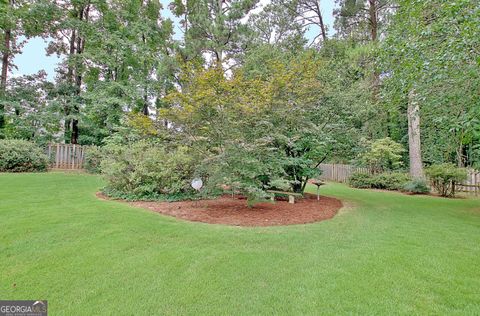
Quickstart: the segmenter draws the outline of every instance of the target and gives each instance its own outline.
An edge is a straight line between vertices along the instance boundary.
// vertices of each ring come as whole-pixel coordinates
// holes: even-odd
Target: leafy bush
[[[463,168],[459,168],[454,165],[450,163],[445,163],[443,164],[433,165],[426,169],[426,174],[429,178],[431,182],[433,188],[442,196],[449,197],[453,197],[455,194],[455,184],[460,182],[466,180],[467,176],[467,171]]]
[[[402,173],[383,173],[375,175],[364,173],[355,173],[350,177],[349,182],[350,186],[357,188],[370,188],[392,190],[400,190],[409,180],[409,175]]]
[[[191,191],[189,184],[193,176],[193,160],[185,148],[181,147],[175,150],[168,152],[160,146],[151,144],[147,142],[140,142],[129,146],[123,146],[113,145],[107,146],[108,155],[102,160],[101,165],[102,173],[105,177],[107,181],[106,193],[111,192],[116,192],[116,195],[123,194],[128,195],[131,199],[135,197],[139,198],[158,199],[163,195],[176,195]]]
[[[90,146],[86,148],[85,152],[84,163],[84,167],[87,172],[96,174],[101,172],[101,162],[103,158],[103,152],[101,148],[96,146]]]
[[[430,189],[427,184],[424,180],[415,179],[415,180],[407,182],[403,187],[403,191],[416,194],[425,194],[430,192]]]
[[[355,188],[371,188],[372,186],[372,175],[371,175],[367,173],[362,173],[358,172],[352,174],[349,179],[349,185]]]
[[[48,164],[48,158],[40,147],[33,143],[23,140],[0,140],[0,172],[25,172],[46,171]]]
[[[378,189],[395,190],[401,190],[410,179],[408,175],[404,173],[394,172],[396,173],[383,173],[373,176],[371,182],[371,187]]]
[[[364,152],[360,154],[359,159],[360,164],[365,166],[369,168],[372,173],[376,173],[383,172],[391,170],[395,170],[402,166],[402,155],[405,151],[402,145],[398,143],[387,137],[388,138],[379,139],[368,143]]]

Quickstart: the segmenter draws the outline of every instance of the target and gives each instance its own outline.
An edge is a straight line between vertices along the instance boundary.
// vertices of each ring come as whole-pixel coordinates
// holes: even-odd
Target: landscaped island
[[[237,226],[273,226],[282,225],[305,224],[329,219],[336,215],[342,205],[341,201],[335,198],[322,196],[318,200],[316,195],[307,194],[294,204],[290,203],[284,198],[282,201],[257,203],[252,207],[248,207],[245,202],[246,197],[225,195],[215,199],[188,201],[169,202],[147,201],[126,202],[130,205],[145,208],[155,212],[185,220],[215,224],[221,224]],[[103,195],[99,194],[99,198],[107,198]]]

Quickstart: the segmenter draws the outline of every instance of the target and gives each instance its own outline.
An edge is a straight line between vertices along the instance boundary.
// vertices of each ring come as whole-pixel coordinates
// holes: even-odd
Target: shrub
[[[369,168],[372,173],[378,173],[398,169],[402,164],[402,155],[405,151],[404,147],[400,144],[387,137],[388,138],[379,139],[367,144],[364,152],[358,156],[360,164]]]
[[[409,181],[409,176],[404,173],[400,173],[385,173],[374,175],[369,174],[365,173],[353,173],[349,180],[350,186],[357,188],[370,188],[392,190],[398,190],[402,189],[405,183]]]
[[[168,152],[161,147],[144,142],[140,142],[130,146],[123,146],[113,145],[107,146],[108,156],[103,159],[101,163],[102,174],[104,175],[107,181],[107,187],[105,192],[116,192],[120,194],[128,195],[132,200],[132,197],[156,199],[163,195],[178,195],[190,191],[190,182],[193,176],[193,160],[185,148],[181,147],[175,150]]]
[[[33,143],[22,140],[0,140],[0,172],[27,172],[46,171],[48,164],[48,158],[40,147]]]
[[[452,164],[448,163],[433,165],[426,169],[426,174],[429,178],[431,182],[433,188],[442,196],[449,197],[453,197],[455,194],[455,184],[460,182],[466,180],[467,176],[466,168],[459,168]]]
[[[403,187],[403,191],[416,194],[425,194],[430,192],[430,189],[427,184],[424,180],[415,179],[415,180],[407,182]]]
[[[349,184],[351,187],[358,188],[371,188],[372,186],[372,175],[365,173],[356,172],[351,175],[349,179]]]
[[[101,172],[101,161],[103,158],[103,152],[101,148],[96,146],[90,146],[86,148],[85,152],[84,163],[84,167],[87,172],[96,174]]]
[[[410,179],[408,175],[404,173],[394,172],[396,173],[383,173],[373,176],[371,180],[371,187],[377,189],[396,190],[401,190],[404,186]]]

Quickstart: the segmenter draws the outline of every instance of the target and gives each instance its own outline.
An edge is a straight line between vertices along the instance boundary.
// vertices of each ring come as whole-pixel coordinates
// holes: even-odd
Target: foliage
[[[174,150],[167,151],[161,146],[149,143],[145,141],[141,141],[127,146],[111,145],[106,146],[106,150],[110,153],[101,161],[101,170],[107,182],[107,192],[116,192],[135,196],[140,199],[154,197],[162,195],[174,195],[182,193],[186,193],[191,190],[189,185],[193,175],[193,158],[184,147],[180,147]]]
[[[172,73],[170,65],[171,59],[165,52],[172,47],[171,36],[173,32],[172,21],[161,16],[162,6],[159,0],[139,1],[43,1],[43,13],[49,13],[51,23],[46,25],[47,38],[49,42],[48,53],[64,56],[57,70],[56,85],[58,93],[56,97],[57,103],[63,105],[58,112],[64,121],[63,132],[66,142],[101,145],[104,138],[112,134],[119,125],[125,112],[139,112],[148,116],[152,110],[160,104],[160,100],[168,89],[172,88]]]
[[[329,156],[336,146],[341,147],[342,142],[353,130],[352,122],[354,115],[348,112],[348,106],[334,102],[336,86],[330,81],[328,63],[312,51],[304,55],[292,57],[288,55],[278,59],[269,61],[261,74],[244,72],[240,70],[233,73],[231,78],[226,78],[221,70],[216,68],[200,69],[193,66],[185,69],[182,74],[182,82],[188,89],[173,93],[168,96],[171,106],[159,114],[171,122],[177,138],[190,146],[203,157],[203,169],[212,186],[235,182],[249,200],[260,200],[266,196],[264,190],[272,186],[271,181],[282,179],[288,182],[292,191],[302,193],[309,178],[319,175],[318,164]]]
[[[408,175],[404,173],[396,172],[387,172],[378,174],[358,173],[353,173],[349,179],[350,186],[357,188],[369,188],[391,190],[401,190],[410,179]]]
[[[302,49],[306,42],[303,35],[302,24],[298,21],[298,17],[295,13],[295,8],[290,5],[286,4],[284,0],[274,0],[264,6],[260,12],[250,15],[248,23],[249,28],[252,29],[252,41],[254,45],[270,44],[274,47],[290,51],[297,51]]]
[[[371,188],[372,186],[372,175],[371,175],[367,173],[357,172],[352,174],[348,180],[348,182],[351,187],[364,189]]]
[[[336,18],[334,26],[338,32],[338,36],[345,37],[349,37],[353,38],[357,41],[363,42],[370,41],[375,41],[383,34],[391,16],[396,3],[396,0],[336,0],[337,7],[334,10],[334,14]]]
[[[40,147],[33,143],[23,140],[0,140],[0,172],[29,172],[46,171],[48,164],[48,158]]]
[[[101,162],[104,157],[104,152],[101,147],[95,146],[88,146],[85,150],[84,157],[84,161],[83,165],[86,171],[93,174],[99,174],[101,171]]]
[[[386,37],[382,44],[380,65],[384,74],[383,91],[384,99],[393,118],[384,126],[390,126],[401,135],[405,133],[407,127],[405,112],[408,92],[414,90],[417,101],[420,105],[422,146],[424,162],[439,163],[449,162],[470,166],[478,164],[480,157],[478,148],[480,133],[478,87],[480,83],[480,74],[478,61],[480,41],[478,34],[480,27],[480,7],[476,0],[448,1],[429,0],[419,1],[400,0],[398,4],[398,9],[388,29]]]
[[[60,106],[53,99],[54,89],[53,84],[46,80],[46,74],[43,70],[36,74],[11,78],[9,89],[0,102],[4,107],[5,111],[5,124],[3,133],[6,138],[24,139],[43,144],[50,142],[59,140],[57,136],[61,127],[60,121],[62,116],[59,114]]]
[[[413,180],[408,182],[403,186],[403,190],[401,191],[417,194],[425,194],[430,192],[430,189],[425,181],[420,179],[415,179]]]
[[[81,0],[49,1],[18,0],[2,2],[0,9],[0,47],[3,69],[13,71],[15,58],[28,38],[40,35],[49,42],[47,53],[63,57],[55,73],[55,82],[49,82],[45,73],[19,77],[2,76],[0,106],[0,137],[26,139],[41,144],[51,141],[62,141],[83,144],[128,146],[137,141],[160,143],[167,154],[185,145],[198,161],[194,173],[205,178],[207,186],[213,190],[222,184],[235,184],[252,201],[264,198],[266,188],[282,188],[303,193],[308,179],[318,175],[317,165],[324,160],[347,163],[361,152],[359,161],[376,173],[399,170],[408,164],[407,153],[401,147],[408,143],[407,105],[420,105],[422,159],[427,164],[449,162],[462,166],[480,166],[480,75],[478,58],[480,11],[477,1],[337,0],[335,8],[335,36],[329,35],[323,21],[324,2],[316,0],[271,0],[268,4],[253,0],[174,0],[167,9],[161,0],[135,1],[128,0],[94,1]],[[174,23],[163,14],[168,8],[178,19]],[[363,149],[361,139],[374,140]]]
[[[368,167],[372,173],[376,173],[395,170],[402,166],[402,155],[405,151],[402,145],[394,141],[387,137],[387,138],[380,139],[367,143],[366,148],[359,156],[359,162],[363,165]]]
[[[228,1],[206,0],[193,0],[189,1],[181,0],[174,0],[171,4],[173,14],[182,19],[182,28],[185,33],[184,42],[184,47],[179,51],[185,60],[204,59],[203,53],[211,55],[211,59],[206,61],[206,63],[219,69],[223,69],[223,63],[229,64],[238,54],[242,52],[245,44],[245,39],[249,32],[242,19],[245,19],[258,2],[258,0],[232,0]]]
[[[386,173],[377,174],[372,177],[371,183],[371,187],[376,189],[395,190],[401,190],[410,179],[408,174],[397,172],[384,172]]]
[[[16,68],[13,62],[17,54],[21,53],[22,48],[25,43],[27,38],[44,35],[45,30],[42,26],[49,23],[52,17],[45,8],[44,1],[26,0],[0,0],[0,51],[2,56],[1,60],[0,93],[0,101],[4,100],[7,91],[8,79],[12,70]],[[5,114],[7,110],[4,103],[0,102],[0,138],[4,138],[5,118]]]
[[[160,142],[165,145],[169,144],[172,146],[176,146],[176,144],[166,129],[163,122],[158,120],[153,120],[147,116],[139,113],[127,113],[121,117],[118,125],[112,127],[113,130],[111,134],[103,138],[102,143],[103,144],[129,145],[129,144],[141,141]]]
[[[426,174],[430,180],[433,188],[442,196],[447,197],[453,197],[455,194],[455,184],[463,181],[467,179],[467,174],[466,169],[457,167],[450,163],[441,164],[433,165],[426,169]]]

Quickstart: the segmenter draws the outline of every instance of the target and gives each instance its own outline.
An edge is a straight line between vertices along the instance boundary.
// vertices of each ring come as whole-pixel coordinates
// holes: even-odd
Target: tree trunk
[[[5,30],[4,41],[4,45],[5,47],[3,52],[2,61],[2,68],[0,84],[0,95],[4,94],[6,91],[7,79],[9,63],[10,51],[11,34],[11,30],[7,29],[9,30]],[[5,122],[4,109],[4,105],[0,103],[0,130],[4,128]]]
[[[319,25],[321,30],[322,38],[324,42],[327,40],[326,28],[324,24],[323,17],[321,11],[319,1],[321,0],[316,0],[315,3],[315,10],[317,14],[319,21]]]
[[[378,9],[377,5],[376,0],[369,0],[369,16],[368,21],[369,19],[370,32],[371,40],[374,44],[377,40],[378,28]],[[372,85],[372,92],[373,102],[376,103],[378,102],[380,90],[380,74],[375,68],[373,72]]]
[[[71,131],[71,119],[67,117],[71,114],[71,104],[65,104],[64,109],[65,120],[64,125],[64,137],[65,141],[72,138]],[[72,29],[69,42],[69,52],[68,56],[71,57],[75,54],[76,32],[76,29]],[[68,61],[67,67],[68,71],[67,72],[67,80],[70,85],[73,85],[74,81],[74,66]]]
[[[2,59],[2,66],[1,81],[0,83],[2,91],[5,91],[6,87],[8,71],[10,54],[11,31],[12,30],[7,30],[5,31],[4,44],[5,48],[4,49]]]
[[[460,143],[457,147],[456,153],[457,155],[457,166],[460,168],[464,168],[466,164],[466,159],[467,155],[465,153],[465,147],[462,143],[461,140]]]
[[[71,143],[72,144],[78,144],[79,131],[78,126],[78,121],[77,119],[73,119],[72,122]]]
[[[149,116],[149,109],[148,96],[148,92],[147,83],[149,78],[148,74],[149,74],[147,61],[145,59],[143,63],[144,69],[144,81],[145,79],[143,90],[143,101],[142,114],[146,116]],[[147,44],[145,34],[142,34],[142,41],[145,47]]]
[[[303,193],[304,185],[303,187],[303,182],[298,181],[298,183],[294,183],[292,186],[292,188],[293,192],[298,193]]]
[[[76,30],[74,28],[71,32],[71,35],[69,43],[69,56],[73,56],[75,53],[76,34]],[[73,84],[74,79],[73,76],[73,64],[72,66],[69,62],[68,65],[67,79],[71,85],[72,84]]]
[[[407,110],[408,126],[409,151],[410,171],[410,176],[414,179],[424,179],[424,175],[421,154],[420,124],[420,120],[419,105],[416,99],[416,94],[414,88],[409,92],[408,99],[408,106]]]
[[[372,42],[377,40],[378,26],[378,19],[377,17],[378,15],[376,3],[377,0],[368,0],[369,2],[369,21],[371,37]]]
[[[142,114],[148,117],[149,115],[149,108],[147,91],[146,87],[144,90],[143,103]]]
[[[228,39],[223,38],[223,34],[218,34],[220,35],[215,36],[218,47],[214,48],[214,53],[216,57],[216,67],[221,70],[223,70],[223,49],[221,49],[222,45],[226,45],[229,41]],[[222,18],[224,14],[223,12],[223,8],[224,0],[217,0],[217,9],[216,13],[215,22],[217,24],[217,28],[222,22],[223,24]]]
[[[77,144],[78,142],[79,131],[78,122],[78,118],[74,118],[73,117],[72,121],[71,144]],[[82,78],[78,63],[75,67],[75,94],[76,96],[80,95]],[[82,53],[82,40],[79,35],[77,38],[76,51],[77,56]],[[79,113],[79,108],[77,102],[75,102],[73,108],[73,113],[78,117]],[[82,14],[80,14],[80,19],[81,21]]]
[[[78,97],[80,95],[82,82],[82,76],[80,66],[77,61],[75,65],[75,93]],[[72,123],[71,144],[78,144],[79,130],[79,125],[78,127],[79,122],[78,118],[72,119]],[[84,49],[85,41],[79,34],[77,34],[75,52],[77,56],[82,54]],[[88,20],[89,8],[88,3],[87,6],[79,8],[78,17],[79,21]],[[74,112],[78,117],[80,110],[77,103],[75,103],[73,109]]]

